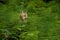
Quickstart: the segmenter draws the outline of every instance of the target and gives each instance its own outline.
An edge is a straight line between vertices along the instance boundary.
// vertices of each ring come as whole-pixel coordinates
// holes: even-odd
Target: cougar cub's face
[[[22,11],[21,16],[20,17],[22,21],[26,21],[27,17],[27,12]]]

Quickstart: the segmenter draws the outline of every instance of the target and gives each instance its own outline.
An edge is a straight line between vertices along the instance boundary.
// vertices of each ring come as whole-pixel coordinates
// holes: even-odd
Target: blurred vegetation
[[[0,0],[0,40],[60,40],[60,17],[59,19],[60,15],[60,0]],[[26,23],[22,23],[20,18],[20,14],[22,10],[26,10],[28,14],[28,22]]]

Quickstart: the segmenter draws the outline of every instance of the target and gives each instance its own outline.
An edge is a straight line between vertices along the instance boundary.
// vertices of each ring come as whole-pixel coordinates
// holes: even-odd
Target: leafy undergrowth
[[[35,0],[28,2],[30,1],[24,1],[24,0],[22,1],[27,3],[21,5],[21,7],[18,3],[18,5],[16,4],[15,6],[15,1],[13,0],[14,1],[10,0],[13,2],[11,3],[8,5],[9,4],[3,5],[4,4],[0,5],[0,40],[60,40],[60,17],[59,19],[60,15],[59,13],[60,13],[59,9],[60,11],[59,4],[55,2],[57,1],[51,1],[48,3],[42,2],[44,1]],[[28,20],[27,18],[28,22],[26,23],[21,22],[20,15],[20,14],[23,9],[25,9],[27,11],[28,15]]]

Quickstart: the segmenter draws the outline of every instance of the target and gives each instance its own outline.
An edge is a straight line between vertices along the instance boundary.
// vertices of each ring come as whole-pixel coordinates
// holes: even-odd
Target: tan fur
[[[28,21],[27,20],[27,12],[22,11],[21,16],[20,14],[20,19],[24,22]]]

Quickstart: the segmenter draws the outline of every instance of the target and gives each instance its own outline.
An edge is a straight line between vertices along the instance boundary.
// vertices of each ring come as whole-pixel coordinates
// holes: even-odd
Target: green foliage
[[[5,4],[0,4],[0,40],[60,40],[60,17],[59,19],[60,15],[59,13],[60,13],[59,9],[60,11],[60,6],[59,8],[60,4],[57,2],[55,1],[57,0],[53,0],[51,1],[46,3],[45,1],[41,0],[28,0],[30,1],[26,0],[7,0],[7,3]],[[28,20],[27,18],[28,22],[26,23],[21,22],[20,15],[20,14],[22,10],[26,10],[28,14]]]

